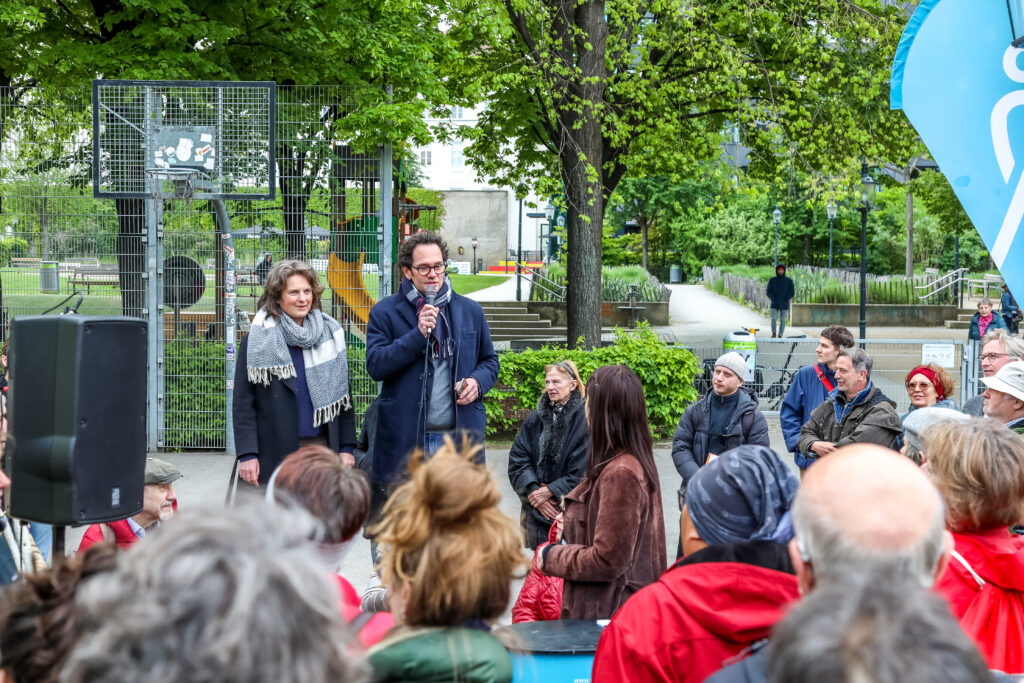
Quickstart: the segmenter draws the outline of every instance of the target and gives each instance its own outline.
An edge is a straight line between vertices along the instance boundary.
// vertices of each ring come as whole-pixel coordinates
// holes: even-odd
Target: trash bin
[[[682,269],[680,264],[671,264],[669,274],[669,279],[670,283],[674,284],[678,284],[682,283]]]
[[[40,265],[40,292],[59,292],[59,288],[58,263],[51,261],[43,261]]]
[[[559,620],[526,622],[503,627],[499,630],[509,637],[505,639],[513,660],[513,683],[574,683],[578,681],[590,681],[594,656],[601,633],[608,621],[600,622],[592,620]]]
[[[735,351],[741,355],[746,361],[748,369],[747,375],[744,379],[745,382],[752,382],[755,378],[755,370],[756,340],[755,335],[747,331],[734,331],[726,334],[723,340],[723,347],[725,351]]]

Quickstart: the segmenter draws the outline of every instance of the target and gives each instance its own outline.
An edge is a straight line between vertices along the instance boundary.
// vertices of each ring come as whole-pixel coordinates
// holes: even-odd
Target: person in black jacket
[[[779,263],[776,267],[776,275],[769,280],[766,289],[766,294],[770,302],[770,315],[772,334],[772,338],[784,336],[784,332],[788,313],[795,291],[793,280],[786,275],[786,266]],[[778,333],[776,336],[776,328],[778,322]]]
[[[533,549],[547,540],[551,524],[560,511],[561,499],[581,482],[587,466],[586,420],[584,403],[585,387],[573,362],[566,360],[545,367],[545,391],[540,398],[537,409],[528,415],[511,448],[508,469],[511,485],[522,501],[521,521],[525,534],[527,547]]]
[[[346,464],[355,465],[353,453],[356,442],[354,414],[350,393],[344,331],[338,322],[319,310],[323,286],[319,283],[315,270],[302,260],[283,260],[271,268],[248,335],[242,340],[237,357],[233,399],[233,429],[240,477],[250,484],[264,486],[283,459],[303,445],[317,444],[330,447]]]

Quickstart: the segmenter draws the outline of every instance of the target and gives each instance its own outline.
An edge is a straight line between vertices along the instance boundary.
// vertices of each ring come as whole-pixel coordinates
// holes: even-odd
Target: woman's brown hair
[[[658,475],[653,456],[653,443],[649,426],[643,387],[637,375],[629,368],[623,365],[611,365],[597,368],[588,378],[587,410],[591,444],[588,476],[593,476],[601,465],[622,453],[629,453],[638,459],[646,475],[648,487],[657,486]]]
[[[1024,521],[1024,439],[995,420],[988,418],[977,418],[969,421],[945,421],[928,427],[922,434],[922,450],[932,477],[946,504],[948,526],[955,531],[972,532],[1019,524]]]
[[[53,683],[57,681],[61,667],[77,640],[74,599],[80,583],[95,575],[115,569],[118,550],[113,543],[98,543],[76,556],[60,562],[54,567],[23,576],[20,580],[3,591],[0,601],[0,666],[15,682]]]
[[[319,281],[316,271],[306,262],[292,259],[277,262],[270,269],[267,274],[264,290],[257,304],[257,310],[265,307],[268,314],[278,319],[282,313],[279,302],[286,288],[288,278],[294,275],[301,275],[308,281],[312,289],[313,299],[310,309],[320,309],[322,295],[325,289]]]
[[[526,563],[521,550],[522,538],[518,525],[499,511],[501,495],[489,471],[471,461],[480,448],[464,442],[461,451],[447,437],[444,446],[428,460],[419,452],[410,458],[410,480],[398,487],[385,506],[381,523],[372,531],[384,553],[380,565],[384,583],[397,592],[403,582],[411,591],[401,621],[408,626],[457,626],[471,619],[494,621],[506,610],[510,599],[510,583],[514,573]]]
[[[953,397],[953,393],[955,389],[955,381],[948,371],[937,364],[932,363],[927,365],[917,367],[925,367],[935,373],[939,386],[936,387],[942,397],[948,399]],[[914,373],[919,368],[915,367],[906,375],[905,382],[909,382]]]
[[[292,499],[324,524],[324,538],[320,539],[323,543],[338,544],[351,538],[359,531],[366,519],[370,503],[370,489],[364,472],[342,463],[337,453],[325,446],[312,445],[301,448],[287,456],[279,467],[274,482],[274,499],[286,503]]]

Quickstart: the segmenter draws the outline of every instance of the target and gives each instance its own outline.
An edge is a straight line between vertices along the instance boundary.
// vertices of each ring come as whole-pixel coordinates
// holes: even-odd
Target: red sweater
[[[1005,527],[974,533],[953,533],[956,551],[964,561],[954,557],[935,588],[946,597],[965,632],[975,641],[990,667],[1011,674],[1024,674],[1024,537],[1013,534]]]
[[[593,683],[621,682],[642,683],[661,681],[699,683],[722,667],[726,661],[757,641],[768,637],[773,626],[783,615],[788,605],[798,599],[797,581],[790,564],[785,546],[767,542],[739,545],[711,546],[682,560],[663,574],[657,582],[646,587],[630,598],[616,614],[600,638],[593,666]]]

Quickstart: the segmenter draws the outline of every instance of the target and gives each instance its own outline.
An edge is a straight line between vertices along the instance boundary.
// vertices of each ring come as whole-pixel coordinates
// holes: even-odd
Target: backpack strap
[[[753,425],[755,415],[755,411],[751,410],[744,413],[741,417],[741,427],[745,441],[749,435]]]
[[[348,625],[353,632],[358,633],[363,629],[376,614],[375,612],[360,611],[350,622],[349,620]]]
[[[818,378],[826,390],[826,393],[830,393],[834,390],[834,386],[832,384],[825,375],[819,365],[815,363],[814,368]]]
[[[979,588],[984,588],[986,583],[975,571],[962,555],[957,550],[953,549],[952,552],[952,557],[960,563],[971,575],[978,584]]]

